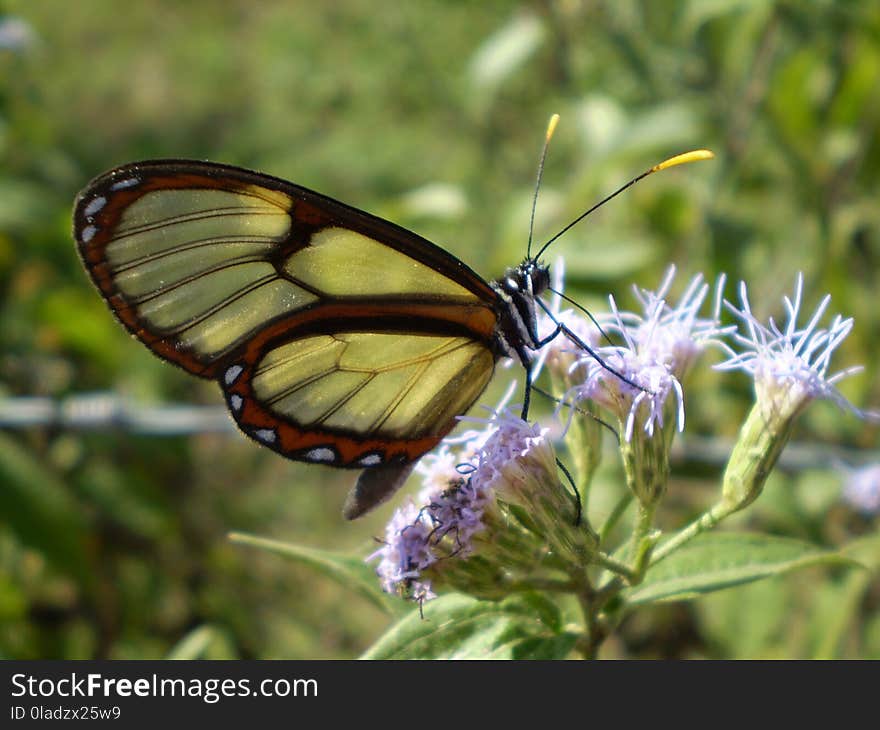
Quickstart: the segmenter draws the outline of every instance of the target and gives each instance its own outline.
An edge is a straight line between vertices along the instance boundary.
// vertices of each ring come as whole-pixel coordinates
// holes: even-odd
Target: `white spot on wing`
[[[363,466],[375,466],[382,463],[382,457],[378,454],[370,454],[361,458],[358,463]]]
[[[224,377],[224,381],[227,386],[231,386],[236,380],[240,375],[243,370],[243,367],[239,365],[234,365],[226,370]]]
[[[275,431],[271,429],[259,429],[254,432],[255,437],[266,443],[274,443],[277,437]]]
[[[114,183],[110,186],[110,190],[116,191],[136,186],[141,182],[139,178],[131,177],[118,181]]]
[[[88,243],[94,236],[98,230],[97,226],[92,225],[84,227],[81,233],[81,239],[84,243]]]
[[[105,205],[107,201],[105,197],[99,196],[90,201],[83,211],[86,217],[91,217],[102,209]]]
[[[309,450],[305,455],[305,458],[310,461],[321,462],[332,462],[336,460],[336,454],[332,449],[324,447],[320,447]]]
[[[241,396],[237,394],[231,394],[229,400],[229,404],[233,411],[239,411],[243,404],[243,400]]]

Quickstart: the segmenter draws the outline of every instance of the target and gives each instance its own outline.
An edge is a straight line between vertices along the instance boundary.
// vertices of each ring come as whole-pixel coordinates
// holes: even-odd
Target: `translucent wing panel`
[[[106,248],[107,260],[114,266],[120,266],[169,250],[177,250],[183,245],[211,242],[217,238],[269,243],[281,240],[290,229],[290,218],[287,211],[291,200],[280,194],[267,200],[266,196],[225,190],[194,189],[167,189],[147,192],[125,209],[114,231],[113,240]]]
[[[244,240],[239,236],[222,236],[213,239],[201,240],[176,247],[161,253],[142,256],[130,263],[116,266],[114,280],[117,288],[128,297],[138,298],[183,282],[200,274],[219,270],[227,266],[238,265],[261,260],[271,252],[274,241]]]
[[[493,372],[494,358],[484,344],[467,338],[446,336],[366,333],[341,333],[307,337],[288,343],[268,352],[255,369],[251,384],[255,397],[272,411],[303,427],[319,427],[385,438],[416,438],[446,433],[453,417],[466,411],[484,389]]]
[[[472,292],[442,273],[390,247],[352,230],[336,227],[321,230],[312,235],[309,246],[290,256],[284,269],[297,280],[333,296],[408,295],[430,295],[465,297],[476,302],[480,300]]]
[[[283,280],[276,278],[271,279],[265,278],[240,286],[236,293],[179,328],[176,334],[183,346],[192,348],[199,353],[210,356],[220,354],[260,329],[268,322],[281,315],[298,309],[315,300],[314,296]]]
[[[267,258],[290,231],[289,197],[255,188],[254,192],[198,189],[172,189],[147,192],[124,210],[105,252],[115,288],[127,299],[141,321],[158,335],[175,338],[180,344],[210,361],[273,319],[317,301],[317,297],[282,277]]]

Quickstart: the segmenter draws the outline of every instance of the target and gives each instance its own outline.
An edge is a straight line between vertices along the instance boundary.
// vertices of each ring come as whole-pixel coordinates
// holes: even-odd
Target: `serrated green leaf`
[[[383,611],[392,615],[399,615],[406,605],[403,601],[390,597],[382,591],[373,568],[366,564],[362,557],[346,555],[259,537],[241,533],[230,533],[229,538],[234,543],[260,548],[294,560],[315,570],[321,574],[332,579],[361,596]]]
[[[800,568],[825,563],[856,563],[843,554],[823,549],[799,540],[749,533],[711,533],[695,538],[649,571],[643,583],[626,592],[625,597],[630,606],[661,601],[686,600],[707,593],[777,575]]]
[[[540,596],[516,597],[500,602],[486,602],[456,593],[440,597],[424,606],[424,618],[415,610],[392,627],[363,655],[362,659],[495,659],[562,658],[568,654],[578,637],[558,632],[543,622],[542,618],[552,612],[543,606],[536,610],[538,604],[550,603],[549,599]]]

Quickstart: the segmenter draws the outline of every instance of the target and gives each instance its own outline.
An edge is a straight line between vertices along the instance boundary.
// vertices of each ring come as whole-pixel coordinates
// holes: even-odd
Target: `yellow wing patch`
[[[356,332],[305,337],[269,351],[256,366],[251,384],[255,397],[273,412],[303,427],[319,427],[371,434],[380,438],[417,438],[446,433],[452,419],[466,410],[484,389],[493,372],[494,358],[486,345],[468,338],[437,335],[389,334]]]
[[[288,212],[291,202],[287,196],[269,191],[274,197],[221,190],[196,189],[150,190],[125,209],[114,231],[114,240],[107,246],[106,255],[112,266],[122,266],[165,252],[178,250],[182,245],[207,245],[232,241],[249,241],[254,244],[278,242],[290,231],[290,219]]]
[[[367,236],[345,228],[332,227],[321,230],[312,235],[309,246],[293,254],[284,266],[285,270],[299,281],[333,296],[422,295],[428,292],[444,297],[463,297],[475,302],[480,300],[472,292],[443,274],[420,262]]]

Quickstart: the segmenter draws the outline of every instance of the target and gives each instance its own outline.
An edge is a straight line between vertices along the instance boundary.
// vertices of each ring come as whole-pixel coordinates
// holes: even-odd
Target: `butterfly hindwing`
[[[250,353],[227,369],[221,380],[231,412],[242,429],[257,440],[289,458],[348,467],[375,467],[399,460],[410,461],[433,448],[484,389],[493,371],[494,359],[486,344],[464,336],[403,332],[367,330],[383,326],[376,317],[367,322],[355,317],[345,325],[349,331],[339,331],[340,323],[324,333],[290,337]]]
[[[497,323],[497,295],[487,283],[450,254],[405,229],[285,181],[226,166],[188,161],[158,161],[126,165],[96,179],[79,195],[74,212],[74,232],[85,267],[122,323],[157,354],[199,376],[218,379],[237,424],[252,438],[290,458],[353,467],[377,467],[410,462],[436,444],[479,396],[492,374],[495,358],[491,340]]]

